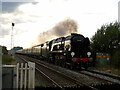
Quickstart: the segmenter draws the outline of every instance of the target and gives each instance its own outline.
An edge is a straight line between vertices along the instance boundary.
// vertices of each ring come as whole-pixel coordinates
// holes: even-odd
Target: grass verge
[[[14,65],[15,63],[15,61],[14,56],[4,55],[2,55],[2,64],[7,65],[12,65],[10,64]]]
[[[88,69],[93,70],[97,70],[106,72],[118,75],[120,75],[120,69],[118,68],[116,68],[108,66],[106,67],[91,67]]]

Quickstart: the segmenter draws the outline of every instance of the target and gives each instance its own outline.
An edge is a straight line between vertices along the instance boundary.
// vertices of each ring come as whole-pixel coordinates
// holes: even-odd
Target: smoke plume
[[[57,37],[62,37],[68,35],[72,33],[77,33],[77,28],[78,28],[77,24],[74,20],[70,19],[65,19],[67,20],[62,21],[57,24],[51,29],[45,32],[39,34],[38,39],[38,44],[40,44],[53,39]]]

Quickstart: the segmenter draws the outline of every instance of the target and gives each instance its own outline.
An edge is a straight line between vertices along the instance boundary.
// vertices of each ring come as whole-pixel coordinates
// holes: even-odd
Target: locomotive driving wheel
[[[71,67],[70,65],[70,69],[75,69],[75,65],[72,61]]]
[[[85,61],[84,66],[85,70],[89,69],[88,68],[88,63],[86,62]]]
[[[58,63],[59,59],[59,58],[57,54],[55,56],[55,65],[59,65],[59,61]]]
[[[66,57],[63,55],[61,55],[62,59],[61,57],[62,61],[61,59],[62,62],[61,65],[62,67],[66,67]]]

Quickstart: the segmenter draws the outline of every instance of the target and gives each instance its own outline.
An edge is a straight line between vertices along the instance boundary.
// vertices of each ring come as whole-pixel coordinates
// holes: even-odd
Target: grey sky
[[[5,13],[9,14],[13,14],[14,13],[14,15],[19,14],[17,13],[15,13],[16,12],[18,7],[21,5],[28,3],[37,4],[35,2],[31,3],[33,2],[2,2],[2,14],[7,14]],[[10,19],[9,21],[9,18],[7,19],[3,17],[2,16],[2,21],[1,19],[0,23],[2,23],[1,28],[3,30],[0,30],[0,38],[10,34],[10,29],[12,29],[4,26],[7,25],[9,22],[11,24],[12,23]],[[14,19],[14,22],[18,24],[19,23],[25,23],[26,21],[18,19],[20,18],[15,18],[17,19]],[[19,31],[18,31],[15,33],[20,33],[18,32],[23,33]],[[19,13],[20,14],[20,11]],[[11,18],[12,18],[12,17],[11,16]]]
[[[97,30],[97,29],[101,27],[101,25],[116,21],[117,20],[118,10],[118,1],[120,0],[2,0],[2,15],[0,16],[2,20],[0,20],[0,29],[1,27],[0,34],[0,45],[4,45],[8,47],[10,47],[10,39],[11,23],[14,22],[15,22],[15,28],[14,26],[15,36],[15,45],[23,45],[22,43],[26,43],[24,45],[23,47],[29,47],[30,43],[34,41],[35,37],[41,33],[41,32],[45,32],[51,29],[58,23],[69,17],[70,18],[74,20],[78,23],[78,33],[82,34],[90,38],[93,34],[94,35]],[[22,37],[26,37],[27,35],[27,39]],[[6,41],[8,42],[3,42]],[[33,33],[34,31],[34,35]]]
[[[2,2],[2,13],[10,13],[14,12],[19,5],[24,4],[21,2]]]
[[[2,13],[13,13],[17,8],[18,7],[23,4],[29,3],[36,4],[38,3],[36,2],[2,2]]]

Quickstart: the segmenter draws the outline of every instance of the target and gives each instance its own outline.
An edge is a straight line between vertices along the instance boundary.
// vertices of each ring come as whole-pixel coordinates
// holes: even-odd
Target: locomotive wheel
[[[66,62],[64,60],[61,66],[63,67],[66,67]]]
[[[62,55],[61,54],[62,59],[61,57],[61,65],[62,67],[66,67],[66,57]]]
[[[88,63],[85,63],[84,66],[85,70],[89,69],[88,68]]]
[[[69,68],[69,65],[67,64],[66,63],[65,68]]]
[[[76,69],[74,68],[76,67],[71,65],[70,68],[71,70]]]
[[[61,66],[62,66],[61,59],[58,59],[58,65]]]
[[[72,64],[70,67],[71,71],[73,68]]]
[[[52,59],[53,58],[49,57],[48,62],[49,63],[51,63]]]
[[[80,65],[79,68],[80,71],[82,69]]]
[[[73,62],[72,65],[71,64],[70,69],[75,69],[75,66]]]
[[[80,71],[82,68],[82,63],[80,62],[78,67]]]
[[[59,60],[58,55],[55,55],[55,59],[54,63],[55,65],[59,65]]]
[[[58,63],[56,59],[55,60],[55,65],[58,65]]]

